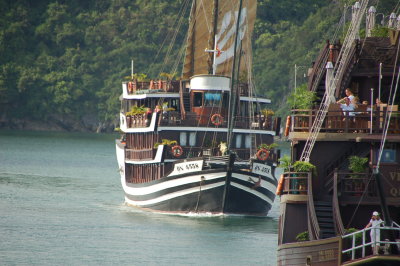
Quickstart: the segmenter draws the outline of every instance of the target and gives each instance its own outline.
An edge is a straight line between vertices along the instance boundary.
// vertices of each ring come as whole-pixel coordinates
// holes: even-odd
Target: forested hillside
[[[75,0],[0,0],[0,125],[19,128],[28,127],[28,121],[40,121],[50,129],[55,128],[70,130],[94,130],[99,127],[113,128],[113,123],[117,117],[119,106],[118,98],[121,92],[121,80],[130,74],[131,59],[133,59],[135,72],[145,73],[150,77],[158,77],[160,72],[166,72],[177,67],[180,72],[181,67],[176,60],[185,38],[191,0],[87,0],[83,1]],[[320,48],[335,30],[345,3],[351,3],[355,1],[307,0],[300,1],[286,0],[263,0],[258,2],[257,18],[254,34],[254,73],[258,93],[270,97],[274,103],[273,108],[284,110],[286,97],[293,88],[295,63],[299,66],[298,86],[306,79],[302,76],[317,54]],[[387,0],[377,4],[387,9],[396,5],[397,0]],[[175,46],[169,46],[170,40],[175,40]]]

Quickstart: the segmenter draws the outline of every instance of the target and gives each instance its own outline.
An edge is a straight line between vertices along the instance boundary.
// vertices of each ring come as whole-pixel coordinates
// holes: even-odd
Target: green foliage
[[[309,232],[307,231],[306,231],[299,233],[296,237],[296,241],[300,242],[303,241],[307,241],[311,240],[309,238]]]
[[[176,140],[162,139],[162,142],[160,143],[156,142],[158,143],[155,143],[154,148],[158,148],[159,145],[165,145],[169,146],[176,145],[179,143]]]
[[[316,169],[316,166],[308,162],[302,161],[296,161],[293,165],[294,171],[297,172],[308,172],[312,171]]]
[[[366,165],[368,161],[368,158],[356,156],[350,156],[349,159],[349,170],[353,172],[354,173],[361,173],[365,172],[366,168]]]
[[[147,75],[143,73],[135,73],[133,74],[132,75],[132,79],[137,80],[139,82],[143,82],[147,80]]]
[[[292,164],[292,161],[290,157],[291,156],[285,155],[279,159],[279,163],[278,167],[283,168],[284,173],[289,171]]]
[[[355,233],[355,237],[356,245],[360,245],[362,241],[362,234],[361,232],[356,234]],[[345,229],[345,235],[353,233],[359,231],[358,229],[354,228],[347,228],[349,229]]]
[[[304,84],[299,87],[290,95],[288,99],[288,103],[292,109],[308,109],[312,108],[313,104],[313,102],[318,99],[317,98],[316,93],[311,91],[307,90],[307,86],[308,85]]]
[[[177,73],[176,72],[172,73],[168,73],[162,72],[161,74],[160,72],[160,77],[166,79],[167,81],[171,81],[172,80],[176,77]]]
[[[268,145],[269,144],[262,143],[264,144],[260,144],[258,147],[258,149],[261,149],[272,150],[277,147],[278,147],[278,144],[276,143],[272,143]]]
[[[7,118],[36,118],[42,120],[53,119],[57,116],[60,120],[81,121],[85,115],[90,115],[102,122],[117,120],[120,106],[118,98],[121,93],[121,77],[130,77],[130,62],[134,58],[134,68],[136,73],[147,73],[137,77],[139,81],[149,78],[158,78],[162,72],[173,71],[179,51],[185,40],[189,11],[184,16],[184,26],[176,34],[176,44],[172,47],[163,44],[174,36],[180,9],[184,1],[180,0],[120,1],[91,0],[83,1],[68,1],[46,0],[29,4],[25,1],[2,1],[0,12],[0,113]],[[334,33],[345,3],[351,5],[354,1],[305,0],[301,1],[285,0],[276,1],[268,0],[259,0],[253,39],[254,46],[253,65],[254,81],[258,93],[271,99],[272,103],[271,107],[277,115],[288,115],[288,103],[297,108],[304,108],[297,103],[288,101],[288,96],[293,89],[294,79],[294,65],[306,66],[298,69],[297,84],[307,83],[303,75],[315,59],[326,39],[330,39]],[[397,4],[397,0],[386,0],[379,3],[379,12],[389,14]],[[385,36],[385,29],[378,29],[374,36]],[[166,80],[173,80],[175,73],[167,73]],[[248,80],[243,76],[240,80]]]
[[[261,111],[262,115],[267,116],[273,116],[275,114],[273,110],[269,109],[262,109]]]
[[[126,113],[126,116],[130,116],[139,115],[146,113],[146,112],[148,108],[143,105],[141,106],[133,106],[130,111]]]
[[[372,29],[371,34],[374,37],[388,37],[389,35],[389,28],[380,26],[379,26]]]

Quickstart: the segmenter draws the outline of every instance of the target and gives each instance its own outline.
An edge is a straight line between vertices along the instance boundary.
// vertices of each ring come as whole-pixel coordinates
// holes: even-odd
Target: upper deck
[[[387,106],[379,108],[372,108],[365,106],[360,106],[353,111],[344,111],[339,108],[337,104],[332,104],[328,111],[317,138],[318,141],[380,141],[381,137],[384,132],[385,118],[390,116],[390,121],[387,133],[387,139],[393,142],[400,142],[400,113],[397,105],[393,106],[392,113]],[[299,110],[292,110],[289,138],[293,140],[303,140],[307,139],[312,126],[319,109]]]

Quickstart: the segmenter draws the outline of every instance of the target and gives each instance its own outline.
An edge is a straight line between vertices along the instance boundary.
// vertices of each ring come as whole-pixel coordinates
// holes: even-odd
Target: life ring
[[[259,150],[258,151],[256,155],[259,160],[263,161],[267,160],[268,156],[269,158],[269,154],[270,152],[266,149],[263,148]]]
[[[171,152],[172,150],[172,155],[175,157],[179,157],[183,154],[183,150],[181,146],[177,145],[176,145],[172,147]]]
[[[276,195],[281,195],[282,193],[284,180],[284,176],[282,175],[281,174],[280,179],[277,186]]]
[[[128,91],[130,94],[133,90],[133,82],[128,82]]]
[[[213,125],[218,126],[222,124],[223,122],[223,117],[219,114],[214,114],[213,116],[212,114],[211,120],[212,124],[215,124]]]
[[[291,121],[291,116],[287,116],[286,125],[284,135],[286,138],[289,134]]]

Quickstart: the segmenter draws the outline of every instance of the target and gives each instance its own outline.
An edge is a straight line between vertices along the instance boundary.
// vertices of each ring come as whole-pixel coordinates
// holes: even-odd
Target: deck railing
[[[382,110],[377,110],[373,111],[372,121],[371,118],[371,113],[366,111],[348,111],[344,112],[340,110],[328,111],[325,119],[322,125],[320,132],[325,133],[371,133],[378,134],[383,132],[384,122],[387,111],[387,107]],[[294,132],[309,132],[317,114],[317,109],[311,109],[303,110],[298,109],[292,110],[291,131]],[[388,134],[400,134],[400,111],[392,111],[391,120],[389,125]]]
[[[342,247],[342,254],[351,253],[351,260],[358,258],[364,258],[366,255],[366,247],[371,246],[381,245],[382,246],[387,247],[392,244],[400,246],[400,240],[396,238],[396,241],[391,241],[387,239],[383,240],[379,240],[373,239],[369,242],[367,242],[366,232],[373,230],[378,230],[389,231],[400,233],[400,227],[395,223],[391,226],[371,227],[364,229],[342,236],[342,240],[351,239],[351,247],[343,250]],[[357,241],[357,236],[361,235],[361,239]],[[361,254],[357,254],[356,250],[361,250]],[[356,243],[360,241],[362,243]]]
[[[377,192],[375,184],[375,180],[371,178],[371,174],[367,172],[368,173],[357,173],[339,172],[337,177],[338,191],[338,197],[357,197],[357,199],[362,195],[364,200],[368,200],[368,198],[377,198]]]
[[[286,172],[282,175],[284,176],[284,180],[282,194],[292,194],[297,195],[301,194],[303,195],[307,195],[308,183],[308,177],[309,173],[307,172]]]
[[[187,112],[184,120],[181,113],[174,111],[170,111],[161,114],[160,122],[160,126],[188,126],[195,127],[199,126],[216,127],[223,128],[227,127],[227,117],[223,117],[222,123],[218,125],[214,125],[211,121],[211,115],[199,115],[195,113],[191,112]],[[249,128],[257,130],[266,130],[275,131],[276,124],[277,124],[275,120],[278,119],[271,116],[266,117],[261,115],[261,116],[248,117],[246,116],[236,116],[234,128]]]
[[[151,93],[171,92],[175,92],[178,93],[179,91],[179,85],[180,81],[173,81],[157,80],[153,80],[149,81],[139,82],[135,80],[136,81],[127,82],[123,82],[123,87],[127,89],[127,94],[129,95],[133,95]]]
[[[126,160],[139,161],[147,159],[152,160],[153,160],[154,157],[156,152],[156,149],[137,150],[131,149],[126,149],[126,157],[125,155]]]
[[[345,234],[345,231],[341,217],[339,201],[338,200],[338,188],[337,190],[338,184],[338,173],[336,169],[335,170],[333,176],[333,195],[332,202],[333,216],[335,223],[335,229],[337,234],[341,235]]]

